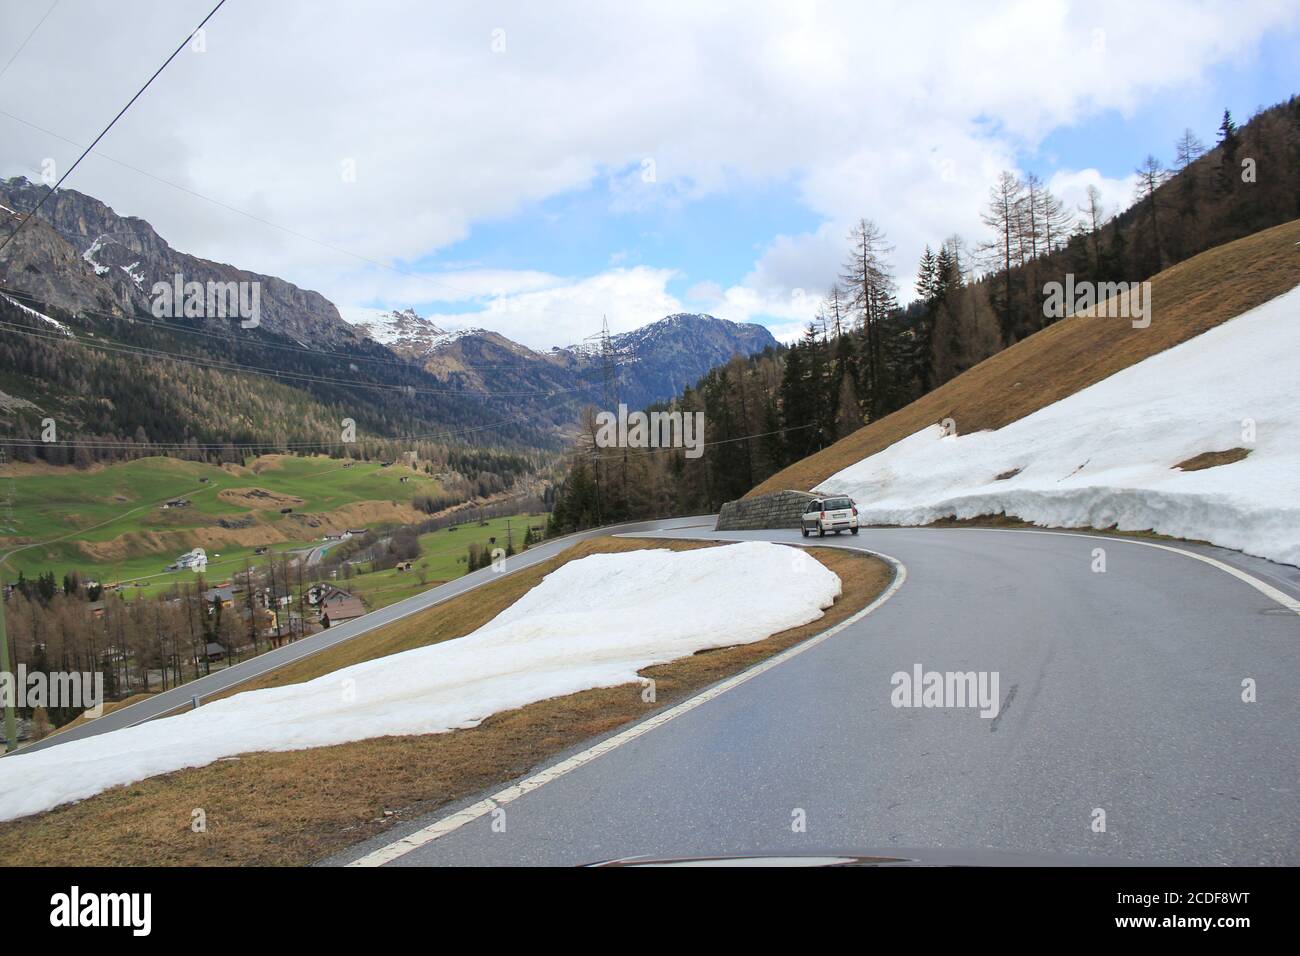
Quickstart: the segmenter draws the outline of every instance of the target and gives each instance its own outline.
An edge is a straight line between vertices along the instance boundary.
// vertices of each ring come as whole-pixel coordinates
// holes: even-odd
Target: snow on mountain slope
[[[66,325],[36,310],[29,307],[7,295],[0,295],[4,300],[15,306],[24,313],[38,319],[52,326],[65,336],[72,337],[72,334]]]
[[[1300,565],[1300,290],[1299,286],[1257,308],[997,430],[945,436],[939,424],[924,429],[827,478],[819,488],[854,496],[865,523],[908,525],[1002,513],[1045,526],[1146,530],[1189,539],[1201,539],[1274,560]],[[1239,448],[1250,452],[1242,461],[1185,472],[1173,466],[1203,453]]]
[[[190,712],[0,761],[0,821],[39,812],[130,782],[248,752],[298,750],[390,735],[427,734],[474,726],[492,714],[553,697],[636,681],[638,670],[710,648],[749,643],[817,619],[842,591],[839,577],[802,550],[758,542],[680,552],[658,549],[591,556],[564,564],[485,626],[467,636],[354,665],[305,683],[248,692],[211,703]]]

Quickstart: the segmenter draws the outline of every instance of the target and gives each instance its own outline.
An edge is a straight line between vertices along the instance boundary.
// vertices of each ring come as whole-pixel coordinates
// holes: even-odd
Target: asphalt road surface
[[[1249,571],[1282,593],[1271,597],[1244,580],[1194,557],[1126,540],[1079,535],[971,529],[865,529],[860,535],[804,542],[795,531],[713,533],[692,528],[668,536],[768,540],[872,549],[896,557],[907,570],[902,586],[872,612],[813,646],[665,721],[662,713],[594,758],[583,746],[541,767],[520,786],[495,788],[400,827],[329,862],[399,865],[568,865],[627,858],[881,850],[895,847],[974,848],[1160,864],[1300,864],[1297,804],[1297,740],[1300,735],[1300,571],[1215,550],[1187,547]],[[891,676],[919,665],[925,670],[998,672],[998,715],[984,719],[975,709],[894,707]],[[1243,702],[1243,681],[1255,681],[1257,702]],[[1105,572],[1094,571],[1096,547],[1105,549]]]
[[[472,573],[351,621],[343,623],[162,693],[22,748],[16,754],[28,753],[133,725],[192,706],[195,696],[201,702],[205,698],[280,667],[442,602],[498,578],[502,573],[511,573],[549,559],[581,540],[619,532],[631,533],[650,528],[713,527],[714,518],[706,516],[659,521],[631,523],[572,535],[545,542],[507,560],[504,572],[486,569]]]

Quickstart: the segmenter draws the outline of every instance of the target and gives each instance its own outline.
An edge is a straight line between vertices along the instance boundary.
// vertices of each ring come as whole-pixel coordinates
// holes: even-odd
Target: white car
[[[858,514],[855,504],[851,498],[840,496],[834,496],[812,501],[801,519],[801,532],[804,537],[808,537],[815,530],[819,537],[824,537],[829,530],[838,534],[846,529],[855,535],[859,532]]]

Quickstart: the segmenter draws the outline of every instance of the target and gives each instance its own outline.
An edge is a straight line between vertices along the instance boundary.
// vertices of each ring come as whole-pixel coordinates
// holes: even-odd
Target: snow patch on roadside
[[[854,496],[864,523],[920,525],[944,518],[966,518],[1002,513],[1045,526],[1150,530],[1177,537],[1204,540],[1277,561],[1300,565],[1300,292],[1298,288],[998,430],[946,437],[938,424],[924,429],[826,479],[820,488]],[[1187,473],[1172,467],[1203,452],[1248,448],[1249,456],[1234,463]]]
[[[505,611],[468,636],[351,666],[302,684],[246,692],[177,716],[0,760],[0,821],[32,814],[130,782],[248,752],[298,750],[390,735],[428,734],[475,726],[492,714],[553,697],[636,681],[638,671],[710,648],[744,644],[817,620],[842,591],[839,577],[802,550],[758,541],[682,552],[661,549],[594,555],[562,565]]]

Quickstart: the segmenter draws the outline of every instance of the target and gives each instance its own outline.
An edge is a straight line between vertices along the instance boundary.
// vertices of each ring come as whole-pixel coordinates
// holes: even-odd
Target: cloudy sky
[[[179,56],[66,183],[146,220],[178,249],[289,279],[327,295],[353,320],[377,309],[412,307],[448,327],[487,326],[535,347],[572,343],[599,329],[603,314],[616,332],[683,310],[760,322],[789,339],[839,272],[851,221],[871,217],[887,231],[904,300],[922,247],[956,232],[977,243],[988,188],[1002,168],[1037,172],[1073,205],[1094,182],[1113,211],[1130,202],[1133,169],[1148,152],[1170,161],[1176,137],[1188,126],[1209,144],[1225,106],[1240,120],[1291,94],[1300,50],[1300,5],[1285,0],[1234,3],[1144,2],[871,3],[533,2],[331,2],[227,0],[196,45]],[[39,178],[49,159],[61,173],[206,13],[215,0],[0,0],[0,175]]]

